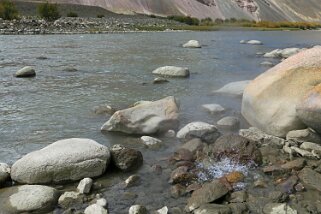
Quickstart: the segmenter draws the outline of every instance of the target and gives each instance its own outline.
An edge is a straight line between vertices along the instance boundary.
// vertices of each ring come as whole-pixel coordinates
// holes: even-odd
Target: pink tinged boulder
[[[319,84],[308,92],[302,99],[299,104],[298,104],[296,109],[298,117],[309,127],[313,129],[319,133],[321,133],[321,84]],[[321,55],[320,57],[320,62],[321,60]]]
[[[114,113],[114,114],[101,128],[102,131],[117,131],[126,133],[131,134],[137,134],[148,135],[152,134],[165,132],[171,129],[177,129],[178,125],[178,115],[179,107],[174,97],[170,96],[160,100],[149,103],[143,104],[130,108],[118,111]]]
[[[246,87],[243,95],[242,108],[242,113],[245,118],[251,125],[256,127],[269,134],[280,137],[285,137],[288,132],[292,130],[304,129],[306,126],[298,116],[296,109],[298,105],[307,92],[321,82],[321,47],[314,47],[314,48],[303,51],[287,59],[259,76]]]
[[[110,152],[107,147],[89,139],[73,138],[58,141],[42,149],[29,153],[14,163],[11,170],[11,176],[12,180],[22,183],[33,184],[58,183],[69,181],[74,181],[89,177],[96,177],[102,175],[105,171],[110,161]]]

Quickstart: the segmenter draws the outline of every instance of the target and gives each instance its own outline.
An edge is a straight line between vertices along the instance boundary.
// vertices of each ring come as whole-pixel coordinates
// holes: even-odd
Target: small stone
[[[149,147],[159,147],[161,145],[162,141],[156,138],[155,138],[148,136],[142,136],[141,139],[143,144]]]
[[[262,179],[259,179],[254,182],[254,187],[259,188],[266,188],[267,186],[266,182]]]
[[[188,68],[184,67],[168,66],[166,66],[158,68],[151,72],[154,74],[170,77],[189,77],[190,73]]]
[[[97,200],[96,203],[98,205],[102,207],[106,208],[107,204],[107,200],[103,198],[101,198]]]
[[[230,209],[232,214],[244,214],[249,213],[247,204],[245,203],[231,203],[233,204],[228,204],[228,206]]]
[[[321,182],[321,174],[320,174],[309,168],[305,167],[304,169],[300,171],[299,176],[300,180],[304,183],[318,190],[319,191],[321,191],[320,180]]]
[[[94,204],[89,206],[85,209],[84,214],[108,214],[107,210],[103,207],[96,204]]]
[[[158,77],[153,80],[153,84],[160,84],[170,82],[166,79],[161,77]]]
[[[296,192],[301,192],[305,190],[305,188],[303,184],[301,183],[297,183],[299,184],[295,185],[295,188]]]
[[[147,210],[144,206],[140,205],[134,205],[132,206],[131,206],[129,210],[129,214],[146,214],[148,213]]]
[[[93,182],[94,181],[90,178],[85,178],[81,180],[77,188],[77,189],[80,193],[87,194],[90,192]]]
[[[199,41],[195,40],[191,40],[186,43],[182,45],[184,46],[182,47],[187,48],[201,48],[201,43],[200,45]]]
[[[27,66],[23,68],[16,72],[15,77],[21,78],[28,77],[32,77],[36,76],[36,72],[35,72],[34,68],[30,67],[31,66]]]
[[[286,138],[288,140],[294,140],[300,142],[311,142],[319,144],[321,144],[321,136],[313,130],[311,129],[304,129],[302,130],[294,130],[287,133]]]
[[[171,173],[170,179],[170,183],[174,184],[181,183],[187,183],[191,181],[195,176],[195,175],[189,172],[188,171],[188,167],[184,166],[180,166]]]
[[[264,44],[260,41],[256,40],[250,40],[246,42],[247,44],[256,45],[262,45]]]
[[[139,184],[141,179],[140,176],[136,175],[132,175],[126,179],[125,182],[125,187],[127,188],[135,186]]]
[[[176,136],[176,132],[173,130],[169,130],[165,133],[165,137],[167,137],[172,138]]]
[[[111,151],[112,161],[115,166],[122,171],[126,171],[126,172],[138,169],[143,163],[143,157],[141,152],[137,150],[125,147],[119,144],[115,144],[111,149]]]
[[[194,210],[193,214],[232,214],[232,212],[229,206],[225,205],[218,204],[214,204],[210,203],[212,204],[207,204],[201,205],[198,209]]]
[[[168,209],[167,206],[165,206],[155,212],[158,214],[167,214],[168,213]]]
[[[198,138],[205,142],[212,143],[221,135],[220,133],[215,126],[204,122],[193,122],[188,124],[181,129],[179,131],[176,136],[179,139],[184,142],[186,142],[192,139],[197,138]]]
[[[225,117],[219,120],[217,123],[218,126],[224,128],[232,130],[235,130],[239,128],[240,126],[240,120],[236,117],[229,116]]]
[[[111,115],[115,113],[116,112],[116,108],[115,110],[114,108],[110,106],[105,104],[106,105],[101,105],[94,108],[93,110],[95,114],[99,115],[104,114]]]
[[[244,175],[244,174],[240,172],[235,171],[230,173],[226,175],[225,174],[226,180],[230,183],[237,183],[243,181],[245,176]]]
[[[280,191],[272,191],[271,193],[270,191],[268,198],[274,203],[282,203],[286,201],[288,195]]]
[[[156,164],[157,165],[153,165],[152,168],[152,170],[155,174],[160,175],[162,174],[162,167],[161,166]]]
[[[263,61],[265,62],[261,62],[260,65],[264,66],[271,67],[274,65],[273,63],[268,61]]]
[[[225,107],[224,109],[221,105],[217,104],[205,104],[201,106],[211,114],[216,114],[223,113],[225,111]]]
[[[59,197],[58,202],[59,206],[63,208],[67,208],[75,204],[82,204],[84,199],[83,195],[81,193],[72,191],[70,192],[66,192]]]
[[[70,72],[74,72],[78,71],[76,68],[72,67],[67,67],[63,69],[63,71]]]

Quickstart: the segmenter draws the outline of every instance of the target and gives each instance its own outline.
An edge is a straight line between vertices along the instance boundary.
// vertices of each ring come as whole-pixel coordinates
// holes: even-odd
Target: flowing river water
[[[137,136],[130,136],[117,133],[101,133],[100,127],[109,118],[103,115],[95,115],[93,108],[102,104],[109,104],[118,108],[125,108],[140,100],[157,100],[167,96],[174,96],[180,101],[180,127],[192,121],[204,121],[212,124],[225,115],[240,116],[241,99],[219,95],[213,95],[212,91],[217,89],[229,82],[252,79],[267,69],[259,64],[267,60],[255,54],[259,52],[266,52],[277,48],[296,47],[309,47],[321,44],[321,31],[274,32],[242,31],[218,31],[216,32],[192,32],[136,33],[92,35],[0,36],[0,162],[11,164],[25,154],[34,150],[42,148],[51,143],[64,138],[90,138],[102,144],[109,146],[119,143],[142,151],[144,158],[144,166],[137,172],[142,178],[142,184],[129,190],[125,190],[115,185],[127,178],[129,174],[109,173],[96,180],[97,188],[107,199],[111,213],[127,213],[130,204],[144,204],[150,209],[158,209],[165,205],[171,207],[178,206],[183,207],[186,199],[171,199],[169,191],[168,176],[170,172],[166,167],[167,159],[180,143],[175,139],[160,137],[165,143],[160,149],[148,149],[140,144]],[[151,84],[154,77],[150,71],[164,65],[172,65],[188,67],[192,73],[189,79],[169,79],[169,83],[157,85]],[[12,76],[16,71],[27,65],[35,67],[38,76],[30,79],[19,79]],[[202,109],[202,104],[219,103],[227,109],[226,113],[216,116],[210,115]],[[183,49],[181,44],[191,39],[199,40],[204,46],[200,49]],[[151,173],[151,167],[154,163],[164,166],[164,172],[161,176]],[[239,40],[256,39],[261,41],[265,44],[257,46],[240,44]],[[65,71],[71,68],[77,68],[75,72]],[[246,122],[242,121],[242,127],[247,127]],[[267,59],[276,64],[276,59]],[[77,184],[71,184],[71,189]]]

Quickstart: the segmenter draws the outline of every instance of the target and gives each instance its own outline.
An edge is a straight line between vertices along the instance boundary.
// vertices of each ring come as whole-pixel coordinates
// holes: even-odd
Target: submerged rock
[[[201,43],[200,45],[199,41],[195,40],[191,40],[186,43],[182,45],[184,46],[182,47],[187,48],[201,48]]]
[[[166,79],[161,77],[158,77],[153,80],[153,84],[160,84],[170,82]]]
[[[220,204],[205,204],[201,206],[192,213],[196,214],[232,214],[232,211],[229,206]]]
[[[285,144],[285,140],[282,138],[276,137],[272,135],[267,134],[260,130],[254,127],[250,127],[249,129],[243,129],[239,130],[239,135],[240,135],[246,138],[255,142],[259,142],[260,144],[271,145],[275,145],[279,147],[283,147]]]
[[[36,73],[33,67],[29,66],[27,66],[23,68],[16,72],[15,77],[21,78],[28,77],[32,77],[36,76]]]
[[[303,49],[295,48],[287,48],[283,49],[276,49],[270,52],[264,54],[263,56],[267,58],[287,58],[300,52]]]
[[[109,105],[108,105],[104,104],[106,105],[101,105],[96,107],[93,109],[94,113],[98,115],[103,114],[111,115],[115,113],[117,110]]]
[[[161,145],[162,141],[156,138],[155,138],[148,136],[142,136],[141,139],[142,143],[147,146],[150,147],[159,147]]]
[[[24,185],[22,186],[17,186],[6,188],[0,190],[0,207],[1,213],[45,213],[51,211],[56,205],[58,200],[59,194],[57,190],[53,188],[45,186],[35,185]]]
[[[155,74],[170,77],[188,77],[190,74],[189,69],[185,67],[167,66],[162,67],[158,68],[151,73]]]
[[[250,82],[250,80],[246,80],[242,81],[232,82],[225,85],[221,88],[213,92],[213,93],[218,94],[223,94],[235,96],[242,96],[244,91],[246,87]]]
[[[147,214],[148,212],[146,208],[144,206],[140,205],[134,205],[132,206],[131,206],[129,210],[129,214]]]
[[[217,104],[205,104],[201,106],[210,113],[213,114],[221,113],[225,111],[225,110],[221,105]]]
[[[186,142],[192,139],[197,138],[201,139],[202,141],[210,143],[215,141],[220,135],[220,133],[215,126],[204,122],[192,122],[183,127],[181,130],[179,130],[176,136],[182,141]]]
[[[309,119],[306,115],[298,113],[297,106],[308,91],[321,81],[321,61],[319,60],[321,56],[321,47],[316,47],[299,53],[287,59],[259,76],[248,85],[244,91],[242,103],[242,114],[244,117],[251,125],[256,127],[269,134],[280,137],[285,137],[288,132],[292,130],[296,130],[306,128],[306,126],[302,121],[302,119]]]
[[[83,203],[84,201],[84,196],[79,192],[69,191],[71,192],[66,192],[61,195],[58,200],[58,202],[59,206],[65,209],[70,207],[74,205],[78,205]]]
[[[320,179],[321,181],[321,174],[320,174],[315,171],[307,167],[300,171],[299,175],[298,175],[301,181],[306,184],[316,189],[321,192]]]
[[[263,211],[264,214],[297,214],[298,212],[290,207],[290,206],[285,203],[269,203],[264,206]]]
[[[214,201],[226,195],[229,191],[226,186],[221,183],[221,182],[217,180],[211,181],[213,182],[203,184],[203,186],[199,189],[193,192],[191,198],[188,199],[188,203],[186,209],[189,213],[190,212],[198,208],[203,205]]]
[[[134,149],[124,147],[124,146],[117,144],[111,148],[111,152],[112,162],[116,167],[122,171],[130,171],[138,169],[143,163],[143,157],[141,152]]]
[[[67,181],[75,181],[87,177],[96,177],[104,173],[110,160],[110,153],[108,148],[90,139],[72,138],[58,141],[42,149],[29,153],[14,163],[12,167],[11,178],[20,183],[36,184],[37,183],[55,183]]]
[[[219,120],[217,123],[218,126],[226,129],[234,130],[239,128],[240,124],[240,120],[236,117],[230,116],[226,116],[228,117],[225,117]]]
[[[131,108],[118,111],[101,127],[101,131],[118,131],[130,134],[141,134],[146,135],[169,131],[168,130],[172,129],[176,129],[178,125],[178,115],[179,107],[174,97],[168,97],[163,99],[153,102],[136,106]]]

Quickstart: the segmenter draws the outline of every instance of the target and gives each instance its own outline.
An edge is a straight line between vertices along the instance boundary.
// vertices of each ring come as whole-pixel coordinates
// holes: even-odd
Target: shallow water
[[[211,94],[211,92],[232,81],[252,79],[268,68],[259,65],[265,59],[256,55],[257,52],[265,52],[276,48],[295,47],[308,47],[321,44],[321,31],[274,32],[238,31],[219,32],[183,32],[108,34],[104,35],[57,35],[35,36],[0,36],[0,161],[11,164],[24,154],[43,147],[62,138],[79,137],[90,138],[108,146],[118,143],[125,144],[143,151],[145,165],[138,173],[143,175],[143,185],[131,189],[137,196],[114,190],[110,200],[115,213],[120,213],[133,203],[144,202],[152,208],[159,208],[163,205],[170,205],[170,201],[166,171],[161,179],[151,173],[149,166],[158,163],[166,165],[166,159],[179,144],[176,140],[163,138],[165,144],[160,150],[148,150],[137,142],[137,137],[127,136],[115,133],[100,133],[100,126],[107,120],[106,116],[96,115],[92,111],[95,106],[106,103],[123,109],[139,100],[155,100],[171,95],[179,99],[181,107],[180,121],[182,126],[187,123],[196,120],[214,123],[226,114],[240,116],[240,99]],[[173,65],[190,67],[191,75],[190,79],[170,79],[169,83],[158,85],[151,84],[154,77],[150,72],[159,66]],[[28,65],[34,66],[38,77],[30,79],[17,79],[12,76],[17,70]],[[203,110],[201,104],[218,103],[228,109],[224,115],[212,116]],[[185,49],[180,47],[182,43],[191,39],[197,39],[205,46],[200,49]],[[244,39],[257,39],[263,42],[262,46],[243,45],[238,42]],[[107,174],[100,182],[110,186]],[[77,72],[67,72],[63,70],[70,67],[77,68]],[[119,175],[116,180],[125,179],[126,175]],[[42,60],[36,58],[41,56],[49,58]],[[118,202],[121,197],[125,197],[124,201]],[[244,128],[247,123],[241,123]],[[108,201],[108,190],[106,196]]]

